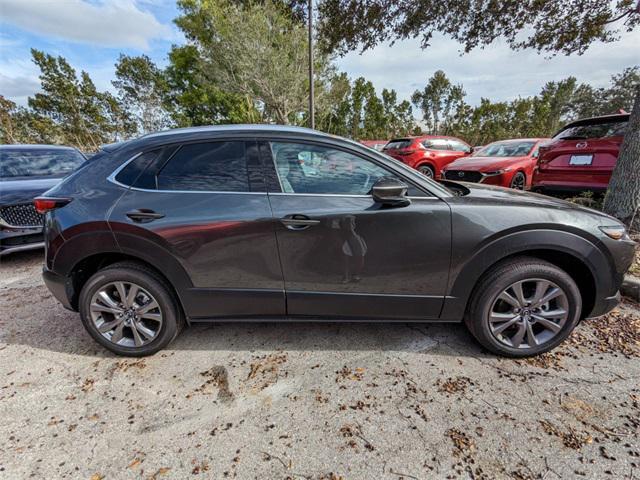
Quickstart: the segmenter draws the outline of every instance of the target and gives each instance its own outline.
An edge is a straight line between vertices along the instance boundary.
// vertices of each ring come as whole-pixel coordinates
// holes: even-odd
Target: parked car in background
[[[360,143],[368,147],[378,151],[382,151],[384,147],[388,142],[387,140],[361,140]]]
[[[443,168],[456,159],[470,155],[473,148],[459,138],[440,136],[420,136],[416,137],[397,138],[390,140],[384,147],[383,152],[388,155],[419,171],[430,178],[438,179]]]
[[[445,179],[489,184],[522,190],[527,190],[531,188],[533,172],[537,159],[539,146],[549,139],[533,138],[529,139],[516,139],[494,142],[474,152],[471,156],[458,159],[446,166],[443,170],[442,175]]]
[[[579,120],[568,124],[559,131],[550,142],[541,147],[533,181],[533,191],[548,193],[578,193],[584,191],[605,192],[618,157],[619,151],[629,120],[629,114],[617,114]]]
[[[43,246],[42,227],[43,216],[34,209],[33,199],[57,184],[64,177],[81,165],[87,159],[77,150],[70,147],[47,145],[0,145],[0,255]]]
[[[184,324],[263,319],[408,322],[419,321],[464,322],[484,347],[501,354],[520,357],[546,352],[563,342],[582,318],[605,314],[617,304],[619,286],[636,249],[621,223],[605,214],[549,197],[466,183],[439,184],[389,157],[357,143],[304,128],[232,125],[174,130],[150,135],[107,148],[93,161],[34,201],[40,210],[46,210],[44,279],[51,292],[66,308],[79,311],[82,324],[97,342],[119,355],[148,355],[170,344]],[[302,157],[318,159],[313,172],[305,171],[298,160]]]

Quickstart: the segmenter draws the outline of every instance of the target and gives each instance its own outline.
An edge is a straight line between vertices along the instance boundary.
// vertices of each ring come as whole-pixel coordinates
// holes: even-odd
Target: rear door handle
[[[139,223],[145,223],[150,222],[157,219],[163,218],[165,215],[154,211],[149,209],[137,209],[126,213],[126,216],[132,220]]]
[[[293,215],[288,215],[280,219],[281,223],[287,228],[291,230],[304,230],[312,226],[319,224],[321,220],[310,219],[308,216],[299,214],[291,214]]]

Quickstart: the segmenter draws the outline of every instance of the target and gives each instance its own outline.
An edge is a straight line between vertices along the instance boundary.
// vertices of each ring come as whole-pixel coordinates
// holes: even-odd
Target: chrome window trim
[[[271,196],[297,196],[320,197],[332,197],[355,198],[368,198],[373,199],[372,195],[343,194],[333,194],[311,193],[295,193],[273,192],[269,192],[268,195]],[[428,199],[432,200],[435,199],[439,200],[439,197],[433,196],[408,196],[405,198],[419,200],[424,199]]]
[[[151,189],[145,189],[124,184],[116,180],[115,177],[130,163],[145,152],[139,152],[119,166],[112,174],[107,177],[107,180],[114,184],[127,189],[141,192],[158,193],[176,193],[199,194],[205,193],[212,194],[223,194],[246,195],[267,195],[266,189],[264,192],[241,192],[227,191],[191,190],[173,190]]]

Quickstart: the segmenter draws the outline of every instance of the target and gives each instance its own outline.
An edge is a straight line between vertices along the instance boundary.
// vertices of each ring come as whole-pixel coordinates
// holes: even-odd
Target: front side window
[[[0,177],[4,178],[21,177],[50,176],[65,175],[73,171],[85,162],[85,157],[76,150],[49,149],[13,149],[9,148],[0,150]]]
[[[245,142],[239,141],[220,141],[216,142],[197,143],[183,145],[169,160],[157,175],[157,189],[162,190],[241,192],[250,192],[249,177],[246,155]]]
[[[450,144],[452,150],[455,151],[469,153],[472,149],[467,145],[460,141],[454,140],[449,140],[449,144]]]
[[[270,146],[282,192],[286,193],[311,194],[369,195],[375,182],[382,177],[398,176],[369,160],[353,154],[336,149],[313,145],[279,142],[271,142]],[[414,194],[415,188],[411,188],[410,195]]]

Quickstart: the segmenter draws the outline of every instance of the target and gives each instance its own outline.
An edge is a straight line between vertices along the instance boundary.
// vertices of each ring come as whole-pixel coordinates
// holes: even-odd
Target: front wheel
[[[512,178],[510,185],[510,188],[518,190],[525,190],[526,184],[526,177],[524,173],[522,172],[516,172]]]
[[[472,295],[465,319],[466,325],[480,344],[492,352],[512,357],[524,357],[536,355],[553,349],[567,338],[579,321],[582,304],[581,294],[573,279],[563,270],[548,262],[534,258],[522,257],[495,266],[480,279]]]
[[[116,354],[131,356],[144,356],[152,354],[165,347],[177,336],[181,323],[181,311],[170,288],[160,276],[142,265],[126,263],[112,265],[95,273],[84,286],[81,292],[79,302],[81,320],[89,334],[99,343]]]

